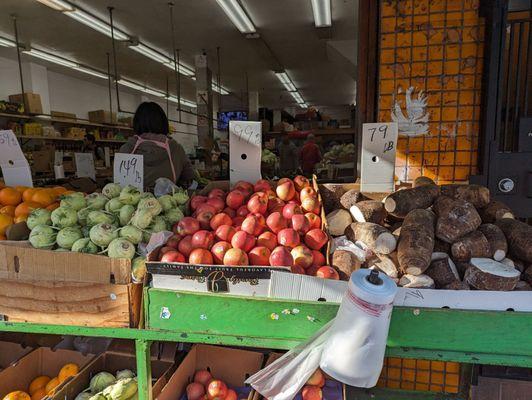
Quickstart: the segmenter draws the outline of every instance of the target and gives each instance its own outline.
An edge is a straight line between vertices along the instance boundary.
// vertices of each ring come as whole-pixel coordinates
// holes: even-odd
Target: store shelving
[[[35,136],[19,135],[15,136],[20,139],[34,140],[57,141],[68,141],[81,142],[85,139],[81,138],[58,137],[42,136]],[[109,143],[124,143],[128,140],[122,139],[105,139],[97,139],[96,142]]]

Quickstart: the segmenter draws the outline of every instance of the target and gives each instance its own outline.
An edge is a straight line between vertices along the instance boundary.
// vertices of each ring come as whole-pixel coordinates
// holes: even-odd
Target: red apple
[[[254,215],[248,215],[244,220],[242,223],[241,228],[242,231],[246,232],[251,235],[256,236],[260,235],[264,229],[264,225],[262,224],[261,223],[260,219],[258,218]]]
[[[295,177],[293,181],[296,189],[299,193],[303,188],[311,186],[310,185],[310,183],[309,179],[304,176],[300,175],[299,175]]]
[[[278,232],[277,237],[277,238],[279,245],[284,246],[291,248],[293,248],[299,245],[300,243],[300,239],[299,235],[294,229],[290,228],[285,228]]]
[[[237,396],[236,392],[232,389],[229,389],[227,392],[226,396],[224,400],[237,400]]]
[[[311,249],[315,250],[319,250],[328,242],[328,237],[326,233],[320,229],[312,229],[307,232],[304,238],[305,244]]]
[[[291,268],[291,272],[297,274],[305,275],[305,269],[302,267],[297,265],[293,265]]]
[[[249,182],[245,181],[239,181],[235,184],[234,188],[239,188],[243,189],[248,192],[253,192],[254,186],[254,185]]]
[[[321,219],[317,214],[311,213],[306,213],[305,216],[309,221],[311,230],[312,229],[321,228]]]
[[[264,179],[261,179],[257,181],[254,186],[254,191],[257,192],[266,192],[267,190],[271,190],[272,188],[269,182],[270,181],[268,181]]]
[[[209,192],[208,196],[209,200],[211,198],[219,198],[224,199],[226,195],[224,190],[223,190],[219,188],[214,188]]]
[[[302,209],[301,206],[295,203],[288,203],[283,207],[283,211],[282,213],[284,218],[288,219],[286,220],[291,220],[292,216],[298,214],[304,214]]]
[[[194,218],[190,217],[184,217],[178,222],[177,226],[176,233],[182,236],[192,235],[200,229],[200,224],[198,220]]]
[[[293,258],[294,262],[294,266],[299,266],[305,269],[310,267],[313,262],[313,256],[312,251],[305,246],[301,245],[295,247],[291,250],[291,254]]]
[[[225,206],[225,201],[221,198],[214,197],[207,200],[208,201],[204,204],[212,205],[210,206],[214,207],[216,213],[221,213]]]
[[[244,231],[237,231],[231,240],[231,245],[235,248],[241,249],[245,252],[249,252],[255,245],[256,240],[254,236],[250,235]]]
[[[282,230],[288,227],[288,223],[287,219],[284,218],[281,213],[277,212],[273,212],[268,216],[266,220],[266,224],[271,231],[276,234]]]
[[[223,213],[227,214],[228,215],[232,218],[234,218],[236,215],[236,211],[233,209],[229,207],[225,207],[223,211]]]
[[[327,279],[339,280],[339,275],[338,273],[333,267],[329,266],[321,266],[316,272],[316,277]]]
[[[313,259],[312,266],[321,267],[319,266],[325,265],[326,261],[325,257],[320,251],[314,250],[310,250],[312,251]]]
[[[256,213],[265,214],[267,211],[268,202],[268,198],[267,195],[263,192],[258,192],[251,196],[251,197],[248,202],[247,205],[248,210],[252,213]]]
[[[220,380],[215,379],[210,382],[207,388],[207,392],[208,398],[209,400],[220,399],[225,399],[228,389],[225,383]]]
[[[165,245],[159,249],[159,257],[161,257],[166,253],[170,251],[175,251],[176,249],[172,247],[168,246]]]
[[[271,252],[268,248],[261,246],[257,246],[259,247],[255,247],[248,253],[249,261],[251,265],[264,266],[268,266],[269,264],[269,258],[271,254]]]
[[[216,229],[215,234],[215,239],[222,241],[230,242],[232,238],[237,231],[236,231],[235,227],[234,227],[230,225],[221,225]]]
[[[189,256],[189,263],[192,264],[213,264],[213,257],[210,251],[204,248],[197,248],[193,250],[192,251]]]
[[[236,216],[242,217],[246,217],[250,212],[247,207],[247,205],[243,205],[237,209],[236,212]]]
[[[287,248],[282,246],[278,246],[272,251],[270,256],[269,263],[272,266],[278,266],[293,267],[293,259],[290,252]]]
[[[212,232],[204,230],[199,230],[201,231],[196,232],[192,237],[191,243],[193,248],[197,248],[210,249],[214,243],[214,236]]]
[[[195,382],[193,382],[186,386],[187,400],[198,400],[202,399],[205,395],[205,388],[202,384]]]
[[[315,190],[311,187],[304,187],[300,192],[300,199],[302,200],[308,197],[311,197],[317,199],[317,194]]]
[[[192,244],[192,235],[186,235],[179,243],[178,248],[179,252],[183,254],[186,257],[188,257],[192,250],[193,249]]]
[[[301,207],[307,212],[312,212],[319,208],[319,203],[317,198],[315,197],[310,197],[310,196],[302,199],[301,203]]]
[[[179,263],[183,263],[187,262],[185,256],[181,253],[175,250],[172,250],[165,253],[164,254],[161,258],[161,262],[165,262],[174,263],[172,262]]]
[[[208,198],[205,196],[195,195],[191,197],[190,202],[190,207],[194,212],[198,207],[199,205],[206,202]]]
[[[214,215],[214,213],[213,212],[204,210],[198,213],[197,214],[196,218],[200,224],[200,228],[205,230],[210,228],[210,222]]]
[[[178,248],[179,241],[181,240],[181,236],[175,234],[167,240],[166,245],[167,246],[176,249]]]
[[[300,214],[296,214],[292,216],[291,221],[291,226],[297,233],[301,235],[305,235],[310,229],[310,224],[308,220],[304,215]]]
[[[213,256],[213,259],[216,265],[217,264],[222,265],[224,257],[227,251],[232,248],[231,244],[225,241],[221,241],[214,244],[211,249],[211,252]]]
[[[221,213],[214,215],[210,221],[210,228],[214,231],[216,231],[219,226],[226,225],[232,225],[232,221],[231,217],[224,213]]]
[[[226,202],[227,206],[235,210],[236,210],[241,206],[242,206],[245,200],[245,196],[244,195],[241,191],[237,190],[230,191],[226,198]]]
[[[277,245],[277,237],[274,233],[267,231],[261,234],[257,239],[257,244],[258,246],[262,246],[268,248],[271,252]]]
[[[316,386],[304,386],[302,390],[302,400],[322,400],[323,397],[321,388],[320,388]]]
[[[229,266],[245,266],[249,265],[248,255],[241,249],[235,248],[230,248],[225,254],[223,260],[223,264]]]
[[[197,215],[203,212],[209,212],[213,214],[213,215],[217,213],[216,208],[212,205],[205,202],[206,203],[202,203],[196,208],[195,213],[195,215]]]
[[[317,266],[313,265],[307,269],[306,270],[306,275],[310,276],[314,276],[315,278],[317,270],[322,266]]]
[[[268,201],[268,207],[267,209],[268,213],[278,212],[282,212],[283,208],[284,207],[286,203],[280,199],[276,197],[270,197]]]
[[[278,184],[276,188],[276,193],[279,198],[284,201],[288,201],[294,198],[294,197],[296,193],[294,183],[290,180],[288,179],[284,181],[281,179],[278,183]]]
[[[194,375],[194,382],[199,383],[205,387],[207,386],[212,379],[212,376],[210,372],[206,370],[198,370]]]
[[[244,218],[245,217],[241,217],[237,216],[238,217],[233,218],[233,225],[237,231],[240,230],[242,222],[243,222]]]

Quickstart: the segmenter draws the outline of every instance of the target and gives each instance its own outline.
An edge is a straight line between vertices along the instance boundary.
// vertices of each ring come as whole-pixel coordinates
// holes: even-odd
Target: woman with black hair
[[[169,124],[164,110],[157,104],[153,102],[143,102],[137,109],[133,121],[133,128],[135,133],[120,149],[120,153],[143,154],[144,164],[144,188],[153,188],[157,178],[164,177],[177,184],[187,186],[193,178],[194,174],[193,168],[182,146],[173,139],[168,137],[169,133]]]

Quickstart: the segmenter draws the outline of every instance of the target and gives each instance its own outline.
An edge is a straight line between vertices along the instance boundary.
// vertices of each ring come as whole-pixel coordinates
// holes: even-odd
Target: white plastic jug
[[[367,388],[375,386],[378,380],[382,368],[393,302],[397,289],[395,282],[387,276],[374,270],[362,269],[352,274],[348,287],[340,306],[337,316],[330,330],[330,335],[324,346],[320,363],[321,369],[330,376],[348,385]]]

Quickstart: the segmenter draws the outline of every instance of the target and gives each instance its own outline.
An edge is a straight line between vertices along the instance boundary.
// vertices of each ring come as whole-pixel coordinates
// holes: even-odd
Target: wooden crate
[[[139,325],[142,294],[142,284],[131,284],[131,268],[129,259],[113,259],[103,256],[69,252],[58,252],[35,249],[21,243],[5,242],[0,245],[0,312],[8,321],[103,327],[135,327]]]

